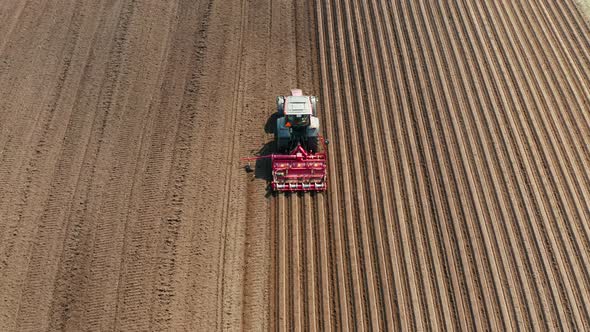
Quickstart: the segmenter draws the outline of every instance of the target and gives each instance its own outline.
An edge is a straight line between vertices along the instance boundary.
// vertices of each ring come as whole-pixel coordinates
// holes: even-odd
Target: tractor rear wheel
[[[286,139],[280,139],[278,136],[276,139],[276,150],[278,153],[282,153],[287,150],[288,146],[288,140]]]
[[[319,140],[317,136],[315,137],[308,137],[307,140],[307,150],[313,152],[313,153],[317,153],[318,151]]]

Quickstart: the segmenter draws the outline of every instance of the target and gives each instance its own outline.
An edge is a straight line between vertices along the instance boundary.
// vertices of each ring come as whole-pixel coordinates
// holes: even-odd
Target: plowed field
[[[590,26],[574,0],[471,1],[351,0],[300,1],[270,0],[83,1],[21,0],[0,2],[0,331],[54,330],[83,331],[122,330],[424,330],[590,330]],[[267,166],[262,162],[253,174],[244,172],[238,158],[271,151],[274,98],[296,87],[320,97],[320,116],[329,144],[329,190],[326,194],[274,195],[266,192]]]

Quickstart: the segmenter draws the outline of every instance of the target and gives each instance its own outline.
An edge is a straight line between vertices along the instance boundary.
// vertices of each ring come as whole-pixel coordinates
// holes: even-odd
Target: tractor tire
[[[315,96],[310,96],[310,98],[312,106],[312,115],[317,117],[317,97]]]
[[[316,135],[316,137],[308,137],[307,140],[307,150],[311,152],[315,153],[319,152],[319,139]]]
[[[284,153],[288,148],[288,141],[285,139],[281,139],[277,137],[276,140],[276,151],[279,153]]]
[[[282,117],[284,114],[284,106],[285,100],[284,96],[278,96],[276,99],[277,106],[277,110],[279,117]]]

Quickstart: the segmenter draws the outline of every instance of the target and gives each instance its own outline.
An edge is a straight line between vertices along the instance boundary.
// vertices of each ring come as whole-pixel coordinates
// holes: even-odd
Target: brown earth
[[[584,330],[590,328],[590,29],[574,0],[562,1],[336,1],[205,1],[66,1],[23,0],[0,2],[0,331],[52,330],[298,330],[553,329]],[[266,192],[264,164],[253,174],[244,173],[238,158],[268,151],[274,137],[266,128],[274,110],[274,97],[296,86],[320,96],[322,124],[329,139],[329,191],[325,194],[271,195]]]

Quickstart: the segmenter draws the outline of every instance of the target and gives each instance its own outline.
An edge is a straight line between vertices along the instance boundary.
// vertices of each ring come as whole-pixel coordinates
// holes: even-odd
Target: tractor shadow
[[[277,112],[274,112],[267,120],[267,121],[264,128],[265,132],[269,134],[275,134],[276,128],[276,123],[279,116]]]
[[[275,194],[272,190],[271,186],[272,176],[272,163],[270,157],[268,158],[263,158],[256,160],[253,164],[249,163],[246,167],[246,171],[253,174],[252,182],[257,179],[265,181],[267,185],[266,188],[266,193],[265,197],[269,197]],[[251,156],[257,157],[268,156],[277,152],[276,146],[276,142],[274,139],[266,143],[258,150],[251,150]],[[276,129],[276,122],[278,118],[278,115],[275,111],[267,120],[264,126],[265,133],[270,134],[274,134]]]

